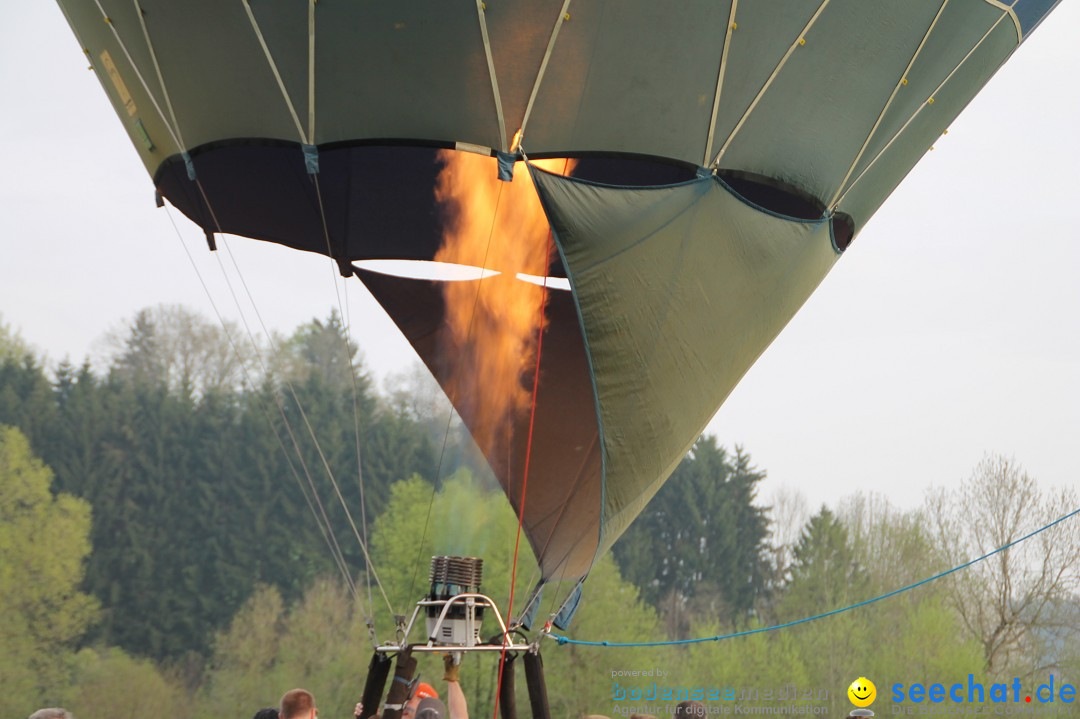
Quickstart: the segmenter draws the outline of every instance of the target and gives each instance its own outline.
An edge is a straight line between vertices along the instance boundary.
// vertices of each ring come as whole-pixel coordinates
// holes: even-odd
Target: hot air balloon
[[[1054,0],[914,0],[898,3],[857,0],[680,0],[408,2],[221,0],[58,0],[160,194],[204,229],[212,250],[216,233],[235,234],[330,256],[345,275],[358,277],[399,327],[457,407],[521,518],[545,580],[580,581],[658,490],[736,384],[803,304],[884,200],[985,83],[1054,6]],[[373,271],[367,262],[393,259],[485,267],[492,275],[452,281],[421,280]]]

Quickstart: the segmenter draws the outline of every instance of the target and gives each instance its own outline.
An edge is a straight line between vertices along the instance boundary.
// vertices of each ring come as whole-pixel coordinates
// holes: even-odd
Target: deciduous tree
[[[0,617],[0,687],[0,716],[27,715],[33,702],[56,697],[59,689],[66,685],[65,676],[75,643],[85,632],[96,615],[96,601],[79,590],[89,550],[90,509],[88,503],[66,494],[51,494],[52,472],[32,455],[27,439],[16,428],[0,426]]]
[[[1039,650],[1042,638],[1070,625],[1062,622],[1061,610],[1075,601],[1080,588],[1080,521],[1074,518],[981,562],[950,578],[950,598],[969,635],[981,643],[986,670],[996,676],[1043,672],[1054,660]],[[950,565],[956,565],[1006,545],[1080,507],[1076,491],[1068,488],[1045,493],[1014,459],[990,454],[977,465],[970,477],[953,490],[939,489],[928,494],[927,508],[936,542]],[[1069,643],[1075,644],[1080,639],[1073,625]]]

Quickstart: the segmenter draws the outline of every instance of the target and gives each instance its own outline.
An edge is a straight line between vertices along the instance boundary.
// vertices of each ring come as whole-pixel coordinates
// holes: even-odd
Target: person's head
[[[420,681],[414,690],[413,694],[402,709],[402,719],[414,719],[419,705],[422,700],[430,698],[435,699],[439,699],[438,692],[429,684]]]
[[[298,688],[286,692],[282,697],[280,703],[280,719],[315,719],[317,711],[313,694],[303,689]]]
[[[697,701],[682,701],[676,706],[675,719],[688,719],[698,717],[705,717],[706,713],[704,705]]]
[[[73,715],[65,709],[57,707],[39,709],[29,716],[29,719],[74,719]]]
[[[275,707],[269,707],[258,710],[254,715],[253,719],[279,719],[279,710]]]
[[[427,697],[420,700],[417,706],[415,714],[416,719],[447,719],[448,715],[446,708],[440,699],[432,697]]]

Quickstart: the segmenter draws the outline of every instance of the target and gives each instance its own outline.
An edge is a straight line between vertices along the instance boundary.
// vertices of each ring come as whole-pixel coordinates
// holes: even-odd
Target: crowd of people
[[[418,682],[411,686],[409,698],[401,709],[401,719],[468,719],[467,703],[459,682],[459,663],[454,657],[446,655],[444,679],[447,683],[447,704],[443,703],[436,689],[428,683]],[[281,698],[278,706],[260,709],[254,714],[253,719],[318,719],[318,711],[315,698],[311,692],[301,688],[287,691]],[[27,719],[75,719],[72,713],[63,708],[51,707],[37,710]],[[355,719],[362,716],[363,704],[357,702],[354,712]],[[382,719],[377,712],[371,719]]]
[[[253,719],[318,719],[319,713],[313,693],[298,687],[287,692],[282,697],[278,706],[260,709],[254,714]],[[419,683],[408,701],[402,709],[401,715],[402,719],[467,719],[467,709],[465,714],[447,713],[447,709],[432,686],[425,683]],[[50,707],[35,711],[28,719],[75,719],[74,715],[64,708]],[[357,703],[354,717],[360,717],[363,704]],[[460,706],[464,707],[464,698],[458,686],[457,693],[460,702]],[[457,703],[454,698],[455,693],[451,689],[450,696],[451,707]]]
[[[436,689],[428,683],[418,682],[411,688],[410,696],[402,708],[401,719],[468,719],[467,702],[459,684],[458,664],[447,656],[445,679],[447,683],[447,703],[443,703]],[[318,711],[315,698],[311,692],[297,687],[285,693],[281,698],[278,706],[260,709],[254,714],[253,719],[318,719]],[[697,702],[688,701],[679,703],[675,715],[676,719],[694,719],[705,716],[704,706]],[[72,713],[63,708],[53,707],[37,710],[27,719],[75,719]],[[354,710],[354,719],[359,719],[363,712],[363,703],[357,703]],[[609,719],[598,715],[589,715],[584,719]],[[647,715],[635,715],[635,719],[656,719]],[[372,719],[382,719],[377,712]]]

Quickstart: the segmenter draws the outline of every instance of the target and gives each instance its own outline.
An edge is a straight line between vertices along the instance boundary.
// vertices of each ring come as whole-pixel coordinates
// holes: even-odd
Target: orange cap
[[[417,685],[417,686],[413,696],[417,698],[434,698],[438,700],[439,696],[436,690],[429,684],[422,682]]]

